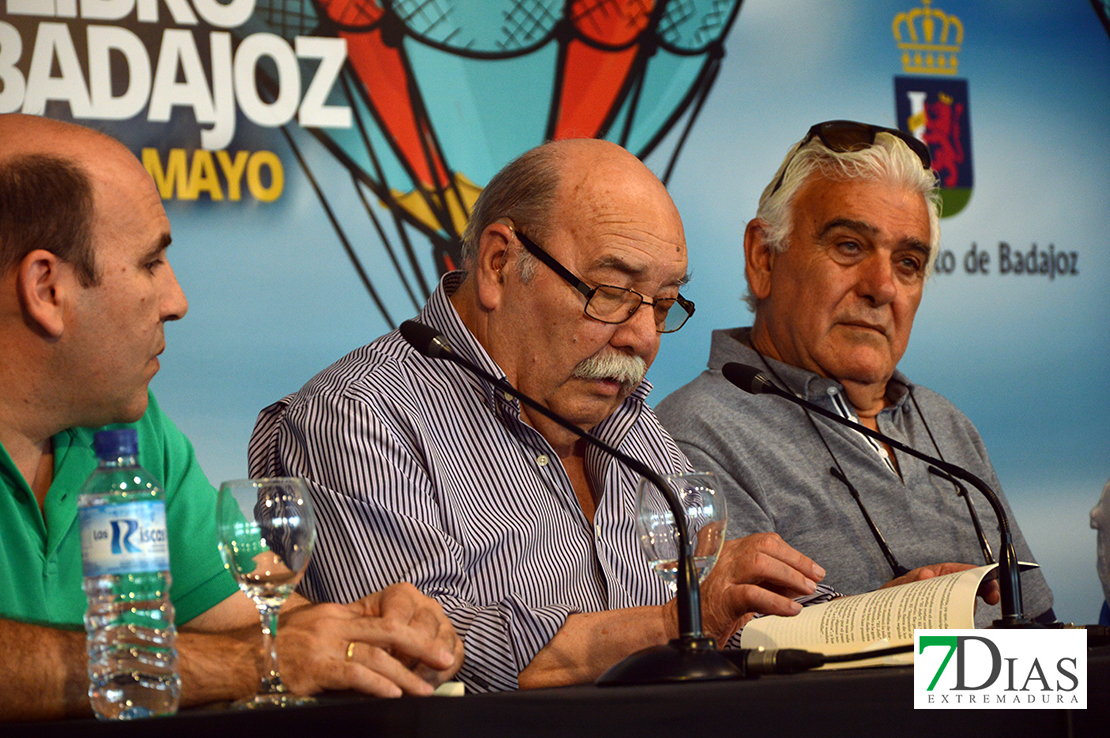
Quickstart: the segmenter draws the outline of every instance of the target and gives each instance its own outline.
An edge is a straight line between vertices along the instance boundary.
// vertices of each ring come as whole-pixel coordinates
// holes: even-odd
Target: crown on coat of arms
[[[958,71],[957,55],[963,41],[963,25],[958,17],[931,6],[932,0],[922,0],[922,6],[896,14],[892,23],[893,35],[898,47],[902,52],[902,64],[905,72],[914,74],[955,75]]]

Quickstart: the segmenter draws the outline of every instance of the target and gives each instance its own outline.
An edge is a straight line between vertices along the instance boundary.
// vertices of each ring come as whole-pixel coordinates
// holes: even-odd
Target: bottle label
[[[90,506],[80,509],[81,542],[85,577],[127,574],[169,570],[169,560],[164,501],[147,500],[115,504]]]

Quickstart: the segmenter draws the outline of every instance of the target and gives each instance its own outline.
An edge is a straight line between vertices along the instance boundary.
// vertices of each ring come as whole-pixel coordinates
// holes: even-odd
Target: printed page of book
[[[754,619],[742,631],[741,648],[799,648],[831,655],[912,643],[914,629],[974,628],[974,611],[977,591],[982,580],[998,566],[989,565],[930,579],[862,594],[837,598],[825,603],[805,608],[799,615],[792,617],[767,616]],[[912,664],[913,653],[822,667],[828,669],[884,665]]]

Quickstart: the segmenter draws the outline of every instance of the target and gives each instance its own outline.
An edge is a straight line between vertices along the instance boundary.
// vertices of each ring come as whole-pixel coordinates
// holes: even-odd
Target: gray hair
[[[515,227],[526,231],[534,240],[541,241],[552,231],[552,218],[559,181],[559,153],[553,142],[548,142],[524,153],[508,164],[491,179],[475,202],[466,227],[462,235],[462,267],[471,272],[476,264],[481,235],[489,225],[502,218],[509,218]],[[517,269],[522,281],[528,282],[535,270],[535,258],[522,249]]]
[[[925,277],[930,276],[939,250],[940,232],[939,228],[940,200],[937,175],[923,167],[921,161],[905,142],[888,133],[878,133],[872,146],[855,151],[833,152],[816,137],[803,146],[800,142],[792,147],[760,198],[756,218],[766,222],[765,236],[771,250],[778,254],[786,250],[794,218],[794,202],[798,193],[811,178],[820,177],[835,181],[870,180],[882,182],[920,194],[924,199],[928,213],[930,235]],[[743,300],[754,312],[759,302],[748,288]],[[781,185],[775,189],[781,178]]]

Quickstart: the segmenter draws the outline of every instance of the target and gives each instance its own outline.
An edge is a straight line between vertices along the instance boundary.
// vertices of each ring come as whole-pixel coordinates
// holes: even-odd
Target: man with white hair
[[[747,302],[755,313],[752,327],[714,331],[708,370],[661,402],[656,412],[696,468],[716,473],[728,499],[730,536],[774,530],[793,547],[832,568],[823,583],[849,595],[988,563],[965,493],[927,464],[775,396],[747,394],[724,378],[721,369],[729,361],[752,366],[789,392],[913,447],[971,471],[1002,495],[979,434],[968,419],[940,395],[912,383],[895,368],[906,350],[917,307],[939,246],[939,196],[926,145],[904,132],[851,121],[817,123],[789,153],[760,199],[757,215],[746,227],[744,244]],[[1039,570],[1023,575],[1026,615],[1053,619],[1051,594]],[[978,498],[986,542],[1000,541],[994,515]],[[1031,553],[1010,514],[1018,559],[1032,562]],[[983,592],[990,605],[998,602],[997,588]],[[979,623],[993,618],[992,608],[980,608]]]

